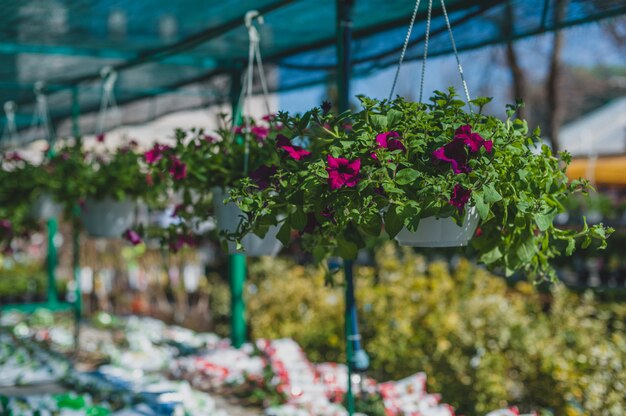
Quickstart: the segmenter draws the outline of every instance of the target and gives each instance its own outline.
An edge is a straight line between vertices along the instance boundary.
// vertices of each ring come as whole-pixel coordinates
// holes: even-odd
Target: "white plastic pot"
[[[84,206],[81,210],[81,219],[84,226],[87,231],[92,237],[105,238],[120,238],[125,231],[133,226],[134,218],[134,214],[135,202],[130,200],[119,201],[109,198],[98,200],[88,198],[85,202]]]
[[[41,220],[45,220],[58,217],[62,211],[62,205],[53,200],[49,194],[40,194],[35,200],[30,210],[30,216],[35,219]]]
[[[262,238],[254,234],[248,234],[242,238],[243,251],[237,251],[235,242],[228,241],[228,247],[229,253],[233,253],[242,252],[251,257],[260,256],[276,256],[282,247],[282,243],[276,237],[279,230],[279,226],[271,226],[265,236]],[[243,214],[234,202],[230,202],[226,204],[222,203],[227,196],[227,192],[223,188],[215,187],[212,190],[214,207],[217,226],[218,231],[225,231],[229,233],[236,231]]]
[[[445,218],[429,217],[421,219],[416,231],[412,232],[405,228],[400,231],[395,238],[401,245],[417,247],[447,247],[466,246],[474,234],[479,221],[479,217],[474,207],[470,207],[466,212],[462,227],[457,225],[452,218]]]

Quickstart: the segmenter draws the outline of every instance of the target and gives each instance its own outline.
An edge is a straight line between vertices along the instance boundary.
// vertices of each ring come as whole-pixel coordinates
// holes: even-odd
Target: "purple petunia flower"
[[[174,180],[179,180],[183,179],[187,176],[186,165],[186,164],[182,162],[174,156],[172,159],[172,164],[169,170],[170,175],[172,176]]]
[[[305,226],[302,231],[302,233],[305,233],[312,234],[317,228],[320,225],[314,213],[312,212],[311,212],[307,214],[307,222]]]
[[[173,218],[174,218],[178,217],[179,213],[185,209],[186,209],[186,205],[181,203],[182,204],[177,204],[174,208],[170,217]]]
[[[329,113],[332,108],[332,105],[330,101],[324,100],[321,105],[322,113],[323,116],[325,116]]]
[[[135,246],[140,244],[142,243],[142,239],[140,235],[135,231],[131,229],[127,229],[124,233],[123,236],[125,239]]]
[[[299,160],[309,156],[312,153],[308,151],[299,146],[293,145],[290,140],[286,136],[282,135],[277,136],[276,146],[281,149],[285,151],[292,159]]]
[[[355,187],[359,181],[359,174],[361,166],[361,160],[357,159],[353,161],[343,158],[335,158],[328,154],[327,159],[327,171],[329,175],[328,182],[330,188],[334,190],[344,187]]]
[[[271,177],[276,174],[278,168],[274,165],[269,166],[263,165],[257,169],[253,171],[249,174],[250,179],[262,190],[268,188],[271,183]]]
[[[455,184],[451,198],[449,201],[449,203],[456,207],[460,212],[463,210],[466,204],[469,200],[471,195],[472,190],[463,188],[460,184]]]
[[[453,171],[456,174],[472,172],[471,166],[467,165],[468,157],[465,145],[461,140],[454,140],[453,141],[441,147],[433,152],[433,157],[438,160],[445,162],[450,163]]]

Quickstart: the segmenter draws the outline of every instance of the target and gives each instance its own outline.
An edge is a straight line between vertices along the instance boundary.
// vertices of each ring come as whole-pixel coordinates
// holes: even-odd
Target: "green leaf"
[[[285,220],[285,221],[279,230],[276,236],[279,241],[285,246],[289,245],[291,234],[291,226],[289,220]]]
[[[402,119],[402,112],[392,109],[388,111],[387,116],[387,125],[389,129],[393,129],[397,122]]]
[[[341,257],[348,260],[352,260],[356,259],[358,252],[358,248],[356,244],[343,239],[338,238],[337,254]]]
[[[404,226],[404,221],[402,217],[398,215],[396,206],[393,205],[392,204],[384,215],[384,226],[386,231],[390,238],[394,238]]]
[[[409,168],[405,168],[398,172],[395,178],[396,182],[400,185],[404,185],[412,183],[419,177],[420,173],[419,171]]]
[[[491,250],[485,253],[480,257],[480,261],[485,264],[488,265],[495,262],[503,257],[503,255],[498,246],[496,246]]]
[[[483,195],[479,193],[475,193],[471,195],[473,200],[476,208],[480,217],[482,220],[486,220],[489,214],[489,204],[485,203],[484,198],[483,200]]]
[[[290,217],[290,221],[294,229],[301,231],[303,230],[306,225],[307,221],[307,217],[306,215],[301,208],[298,208]]]
[[[373,215],[368,222],[363,224],[362,227],[363,231],[370,235],[374,236],[378,236],[380,234],[382,227],[382,219],[380,215]]]
[[[554,213],[538,213],[536,214],[535,215],[535,221],[540,231],[545,231],[552,226],[552,222],[554,217]]]
[[[320,263],[326,258],[327,254],[328,247],[320,245],[318,245],[314,247],[312,252],[315,262],[319,264]]]
[[[575,249],[575,240],[574,238],[570,238],[569,240],[568,238],[568,243],[565,253],[567,256],[571,256],[573,253]]]
[[[376,114],[371,116],[371,121],[374,128],[381,132],[383,132],[387,131],[387,127],[388,123],[387,118],[386,116]]]
[[[485,202],[489,203],[493,203],[501,200],[502,196],[498,193],[492,185],[486,185],[483,189],[484,198]]]
[[[519,260],[524,263],[530,261],[534,255],[536,251],[536,247],[535,242],[533,237],[521,243],[517,248],[516,253]]]

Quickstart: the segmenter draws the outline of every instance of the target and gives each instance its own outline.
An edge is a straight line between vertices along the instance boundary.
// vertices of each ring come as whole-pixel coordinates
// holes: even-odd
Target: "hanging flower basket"
[[[242,252],[251,257],[258,256],[276,256],[281,249],[283,245],[277,238],[277,234],[279,230],[279,226],[270,226],[267,231],[264,237],[260,237],[253,233],[249,233],[241,238],[242,251],[238,251],[236,243],[232,241],[228,241],[228,248],[230,253]],[[212,190],[215,215],[218,230],[229,234],[236,232],[243,215],[241,210],[234,202],[222,203],[229,196],[222,187],[214,187]]]
[[[41,194],[36,198],[31,207],[30,211],[30,215],[33,219],[40,220],[46,220],[52,218],[57,218],[61,214],[63,210],[63,206],[59,203],[55,202],[50,194]]]
[[[400,245],[418,247],[455,247],[466,246],[474,235],[479,222],[479,217],[474,206],[466,210],[462,225],[457,224],[451,217],[441,218],[434,216],[421,219],[416,231],[412,232],[405,227],[397,234],[395,238]]]
[[[111,198],[106,198],[98,200],[88,198],[81,210],[80,218],[85,228],[90,236],[98,238],[121,238],[124,233],[133,225],[135,217],[135,202],[130,200],[117,201]]]
[[[568,155],[554,156],[548,147],[540,145],[540,131],[529,132],[526,122],[515,117],[517,106],[507,106],[505,120],[483,114],[483,107],[491,100],[479,97],[466,103],[451,89],[447,92],[435,92],[428,103],[409,102],[401,98],[381,101],[360,96],[362,110],[333,115],[325,105],[301,115],[281,114],[278,120],[284,127],[276,138],[274,163],[260,167],[234,187],[231,196],[246,215],[236,237],[242,237],[269,223],[281,224],[277,237],[286,245],[295,231],[301,236],[302,247],[321,262],[331,255],[353,260],[360,249],[381,236],[395,238],[403,244],[424,247],[460,246],[471,244],[481,263],[509,274],[521,269],[535,275],[553,275],[548,260],[562,253],[571,254],[579,243],[586,247],[597,239],[597,247],[604,247],[611,230],[601,225],[575,230],[558,229],[553,222],[557,214],[564,211],[562,203],[570,194],[586,189],[585,181],[569,182],[563,169],[570,159]],[[479,224],[482,232],[477,237],[474,232]]]

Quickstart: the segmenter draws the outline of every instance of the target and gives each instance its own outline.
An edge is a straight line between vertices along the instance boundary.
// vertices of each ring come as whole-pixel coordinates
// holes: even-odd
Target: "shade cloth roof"
[[[241,70],[247,59],[248,35],[243,23],[246,12],[255,8],[265,16],[265,23],[261,28],[261,47],[265,61],[279,68],[279,80],[273,84],[273,90],[286,90],[328,81],[336,67],[335,46],[336,0],[136,0],[3,0],[0,5],[0,101],[15,100],[18,105],[16,120],[18,128],[28,126],[32,120],[35,98],[32,90],[35,82],[45,80],[52,118],[57,121],[69,117],[72,112],[72,87],[76,87],[82,113],[98,109],[101,91],[100,71],[106,64],[117,68],[119,75],[116,91],[118,102],[125,103],[166,93],[202,95],[204,104],[227,99],[228,90],[215,85],[191,92],[181,87]],[[569,0],[566,4],[562,20],[555,21],[556,0],[446,0],[459,50],[468,50],[626,13],[626,3],[622,0]],[[354,74],[358,76],[396,63],[415,0],[356,0],[354,9],[353,42]],[[434,1],[430,56],[450,53],[451,49],[439,1]],[[422,49],[427,1],[423,0],[406,59],[419,59]],[[0,130],[5,128],[5,119],[0,122]]]

